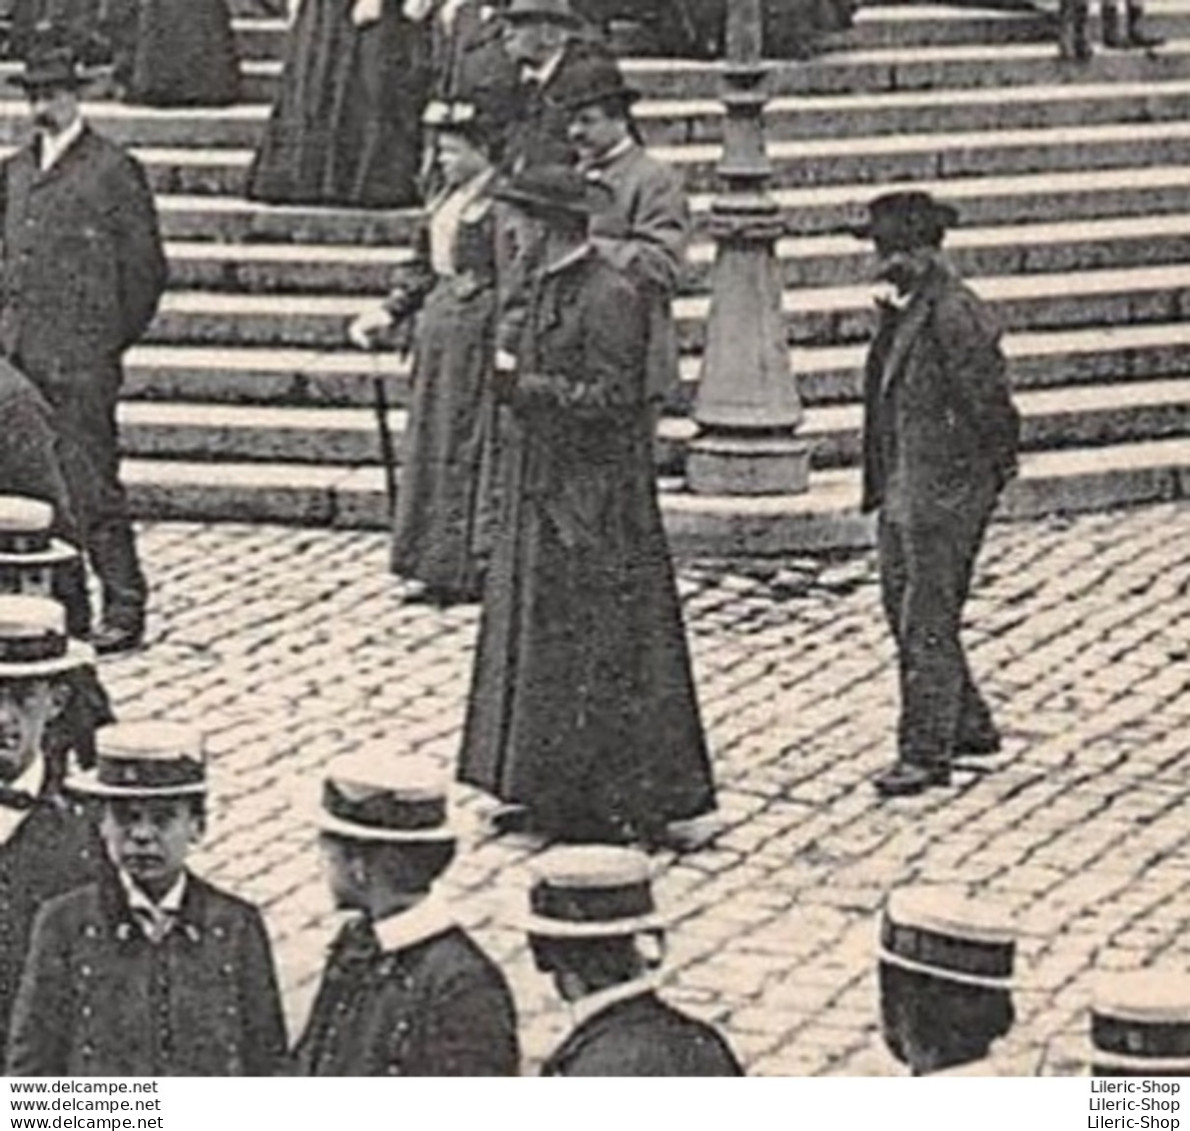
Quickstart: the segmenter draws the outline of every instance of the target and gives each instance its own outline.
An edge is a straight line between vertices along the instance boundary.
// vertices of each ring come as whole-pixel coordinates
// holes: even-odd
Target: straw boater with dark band
[[[649,857],[633,849],[599,846],[554,849],[539,859],[529,897],[529,914],[519,918],[529,937],[537,969],[552,976],[561,997],[570,1005],[576,1028],[546,1062],[541,1073],[548,1076],[738,1076],[743,1072],[725,1040],[711,1027],[677,1011],[658,996],[656,974],[662,959],[665,922],[654,904]]]
[[[53,506],[36,498],[0,495],[0,593],[56,597],[64,601],[67,630],[71,636],[78,636],[77,625],[85,634],[89,619],[79,550],[54,534],[57,527]],[[70,695],[63,709],[50,722],[43,746],[49,759],[50,780],[56,791],[65,773],[69,755],[73,750],[81,767],[86,768],[94,763],[94,736],[97,728],[115,720],[110,701],[100,682],[94,663],[76,667],[65,680]],[[80,613],[76,600],[68,600],[81,592],[83,607]]]
[[[7,1068],[12,1075],[78,1076],[270,1075],[285,1052],[285,1031],[273,961],[262,918],[255,907],[204,882],[186,868],[186,854],[205,828],[206,768],[202,736],[186,726],[146,721],[113,725],[99,732],[97,767],[72,781],[73,788],[103,803],[101,830],[113,867],[96,882],[49,902],[38,916],[13,1018]]]
[[[1011,1031],[1015,1018],[1012,991],[1018,938],[1012,916],[992,902],[972,897],[964,889],[938,885],[898,888],[890,895],[881,920],[879,947],[880,1008],[885,1042],[893,1055],[915,1075],[943,1073],[986,1075],[1037,1075],[1038,1058],[1027,1050],[1016,1050],[999,1041]]]
[[[962,612],[971,586],[974,564],[999,493],[1016,472],[1019,418],[1013,405],[999,328],[988,306],[957,277],[940,252],[946,231],[957,222],[956,210],[920,191],[887,193],[869,204],[869,220],[855,233],[875,243],[877,277],[894,285],[897,300],[881,303],[878,328],[867,359],[865,385],[863,510],[879,510],[878,542],[883,603],[899,654],[901,704],[896,763],[874,783],[884,795],[906,795],[949,784],[954,757],[993,754],[1001,744],[989,707],[976,688],[960,639]]]
[[[95,661],[90,648],[67,637],[64,609],[57,603],[41,596],[0,596],[0,1050],[4,1045],[36,911],[44,902],[92,879],[102,866],[103,850],[93,826],[79,803],[61,795],[61,766],[55,767],[46,753],[47,731],[67,707],[72,693],[70,683],[78,671]],[[9,550],[42,545],[40,538],[30,541],[19,536],[6,539]]]
[[[329,882],[338,907],[360,913],[344,926],[332,945],[308,1025],[294,1052],[294,1067],[302,1075],[478,1076],[519,1074],[519,1058],[515,1006],[503,974],[460,927],[451,908],[431,889],[455,856],[456,842],[441,773],[417,759],[398,759],[387,749],[346,757],[332,764],[324,780],[320,826]]]
[[[1103,975],[1095,986],[1090,1015],[1090,1042],[1085,1054],[1092,1076],[1165,1076],[1190,1077],[1190,976],[1184,968],[1166,966]]]
[[[3,218],[3,303],[0,307],[0,350],[31,379],[51,405],[66,480],[84,548],[103,588],[103,617],[93,639],[100,654],[135,648],[143,639],[147,586],[139,563],[124,491],[118,476],[119,456],[116,405],[123,378],[121,356],[148,329],[166,283],[167,270],[152,193],[141,165],[119,147],[89,129],[79,111],[81,77],[71,51],[55,47],[51,38],[31,56],[17,82],[28,94],[35,137],[0,165],[0,214]]]

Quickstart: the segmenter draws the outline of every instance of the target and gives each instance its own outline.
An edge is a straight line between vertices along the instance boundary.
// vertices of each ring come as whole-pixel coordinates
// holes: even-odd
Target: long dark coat
[[[280,999],[267,935],[257,908],[190,876],[177,922],[160,945],[150,944],[133,918],[117,876],[111,870],[98,882],[71,892],[47,904],[38,916],[11,1026],[7,1066],[9,1075],[192,1076],[271,1075],[284,1057],[286,1042]]]
[[[47,901],[94,879],[105,863],[104,851],[93,823],[80,805],[46,791],[0,850],[0,1049],[6,1048],[10,1021],[37,911]]]
[[[401,0],[385,0],[381,20],[359,28],[351,23],[352,0],[304,0],[289,35],[280,92],[247,179],[248,198],[268,202],[395,208],[419,203],[418,180],[421,160],[421,119],[429,90],[429,29],[403,17]]]
[[[506,801],[526,805],[539,829],[559,836],[619,840],[657,833],[668,821],[701,815],[714,808],[714,791],[676,589],[657,499],[645,391],[647,316],[633,284],[592,251],[559,271],[539,275],[534,285],[513,408],[500,534],[489,572],[458,776]]]
[[[433,96],[446,101],[473,101],[497,116],[511,115],[520,84],[517,67],[503,47],[502,24],[492,7],[484,0],[466,0],[454,9],[448,23],[439,11],[433,23],[432,46]]]
[[[159,106],[204,106],[225,105],[235,101],[239,93],[239,62],[227,0],[103,0],[105,29],[113,42],[117,77],[123,83],[127,102]]]
[[[637,1076],[692,1077],[743,1076],[743,1071],[727,1042],[713,1028],[675,1010],[652,993],[644,993],[608,1007],[579,1026],[543,1064],[542,1076],[632,1077]]]
[[[493,206],[486,190],[464,210],[453,244],[453,273],[436,277],[429,262],[429,235],[423,236],[418,262],[398,275],[394,316],[406,317],[418,312],[413,385],[394,528],[392,568],[401,575],[420,580],[443,599],[478,600],[484,561],[491,547],[494,519],[495,412],[490,379],[496,315],[496,275]]]
[[[383,951],[369,923],[348,923],[334,942],[307,1027],[293,1055],[297,1073],[314,1076],[453,1076],[518,1075],[519,1061],[515,1008],[503,975],[461,929],[453,928],[400,950]]]

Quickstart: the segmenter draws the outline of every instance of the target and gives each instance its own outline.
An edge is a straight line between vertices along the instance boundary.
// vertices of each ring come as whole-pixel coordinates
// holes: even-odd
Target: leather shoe
[[[144,630],[142,625],[122,625],[104,621],[92,636],[91,642],[98,655],[111,655],[125,653],[135,650],[143,644]]]
[[[944,764],[930,765],[903,762],[898,762],[875,778],[873,783],[878,793],[885,797],[911,796],[919,794],[932,787],[948,787],[952,778],[949,766]]]

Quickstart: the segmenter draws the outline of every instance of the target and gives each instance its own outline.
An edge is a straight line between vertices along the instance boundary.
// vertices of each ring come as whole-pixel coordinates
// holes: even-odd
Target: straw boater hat
[[[343,756],[331,763],[324,776],[319,824],[322,831],[354,840],[388,843],[419,843],[454,841],[458,835],[450,819],[447,791],[443,775],[435,765],[419,758],[393,756],[389,751]]]
[[[1090,1018],[1090,1045],[1086,1052],[1092,1072],[1140,1075],[1190,1075],[1190,974],[1180,969],[1149,969],[1103,976],[1095,988]]]
[[[64,607],[56,601],[45,597],[19,595],[0,595],[0,680],[46,678],[64,674],[95,663],[95,655],[91,647],[69,637],[66,630],[66,616]]]
[[[895,889],[889,896],[881,922],[879,955],[881,963],[959,984],[992,989],[1011,990],[1017,937],[1010,915],[1003,909],[969,896],[964,889],[932,885]]]
[[[146,798],[203,795],[207,789],[204,737],[194,728],[164,721],[145,720],[116,723],[102,728],[96,733],[96,763],[94,769],[71,777],[66,784],[76,792],[104,798]]]
[[[54,538],[50,534],[55,510],[48,502],[23,496],[0,495],[0,567],[20,567],[24,569],[45,569],[75,561],[79,557],[77,549],[60,539]]]
[[[868,203],[868,218],[866,222],[851,229],[853,235],[891,248],[904,250],[938,245],[948,230],[958,224],[959,214],[953,206],[940,202],[928,193],[916,190],[885,193]]]
[[[512,24],[537,22],[552,23],[576,29],[581,27],[583,21],[572,9],[570,0],[512,0],[500,17],[506,22]]]
[[[588,845],[558,848],[542,854],[534,869],[534,880],[529,890],[528,913],[517,916],[520,926],[532,936],[566,940],[629,937],[638,933],[663,929],[668,921],[659,914],[654,901],[650,860],[643,852],[625,847]]]

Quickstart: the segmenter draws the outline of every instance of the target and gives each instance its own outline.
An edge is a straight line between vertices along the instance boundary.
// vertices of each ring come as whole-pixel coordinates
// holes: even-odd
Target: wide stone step
[[[194,461],[261,462],[361,466],[381,461],[376,414],[364,408],[286,408],[126,401],[120,408],[122,447],[129,456]],[[1184,436],[1190,426],[1190,377],[1163,381],[1024,392],[1017,397],[1023,420],[1023,443],[1026,449],[1048,449]],[[861,407],[856,405],[809,408],[800,434],[814,445],[814,466],[825,467],[855,464],[860,458]],[[686,447],[696,432],[691,420],[671,417],[661,420],[658,436],[658,465],[661,472],[674,475],[683,473]],[[399,446],[406,424],[406,413],[391,410],[388,421]]]
[[[1190,121],[1097,125],[1055,129],[991,130],[932,134],[828,138],[776,142],[770,147],[776,186],[786,188],[896,181],[1085,171],[1110,168],[1190,163]],[[241,194],[252,151],[245,149],[136,148],[132,151],[144,162],[154,189],[160,193]],[[680,168],[690,192],[715,191],[720,147],[711,144],[654,147],[656,155]]]
[[[206,348],[191,346],[137,346],[127,354],[124,394],[131,399],[273,406],[324,407],[368,406],[373,403],[373,377],[383,377],[390,402],[397,408],[409,404],[409,361],[391,353],[362,353],[356,350],[322,351],[312,349]],[[1044,389],[1099,382],[1152,381],[1185,374],[1190,353],[1190,322],[1165,324],[1100,327],[1079,330],[1008,333],[1003,343],[1017,389]],[[865,344],[790,350],[790,365],[804,400],[812,407],[859,400]],[[699,376],[698,356],[684,358],[681,390],[672,407],[676,413],[690,410]]]
[[[1164,213],[1190,212],[1190,168],[1189,164],[938,180],[918,181],[915,186],[951,201],[959,208],[963,225],[993,225],[1118,217],[1146,217]],[[268,206],[231,197],[163,194],[157,198],[162,227],[167,239],[178,241],[215,241],[225,243],[288,243],[354,245],[400,245],[410,243],[421,215],[414,210],[390,211]],[[882,192],[901,186],[896,182],[839,184],[780,190],[773,194],[791,236],[841,232],[862,219],[865,203]],[[712,196],[703,192],[690,197],[696,228],[704,237]]]
[[[1158,265],[1190,261],[1190,213],[1105,220],[958,229],[948,242],[952,258],[963,275],[996,275]],[[226,244],[190,241],[168,243],[172,285],[184,289],[262,293],[325,293],[376,296],[389,290],[394,269],[412,258],[410,248],[362,247],[319,244]],[[784,238],[777,248],[786,287],[841,285],[862,279],[870,268],[869,246],[848,235]],[[712,243],[700,240],[691,249],[685,292],[706,293],[715,250]]]
[[[220,464],[134,459],[124,461],[122,472],[134,513],[140,518],[203,521],[271,521],[312,525],[378,529],[388,525],[382,471],[376,467],[354,468],[276,464]],[[678,555],[780,554],[870,545],[872,521],[858,514],[859,480],[854,468],[818,472],[804,495],[758,498],[699,497],[680,491],[664,491],[661,504],[672,547]],[[1007,490],[1000,509],[1001,518],[1021,518],[1056,512],[1077,512],[1186,497],[1190,490],[1190,440],[1178,438],[1072,451],[1029,453],[1022,459],[1022,475]]]
[[[972,280],[972,285],[995,306],[1002,323],[1010,329],[1051,329],[1174,321],[1190,316],[1190,264],[1173,266],[985,277]],[[358,295],[255,295],[192,291],[168,291],[146,341],[167,344],[340,347],[346,344],[346,325],[361,309]],[[866,286],[800,288],[785,293],[791,343],[826,345],[864,340],[873,328],[872,290]],[[709,305],[706,298],[682,298],[674,304],[681,340],[687,349],[700,349]]]
[[[1117,123],[1178,121],[1190,115],[1190,76],[1168,79],[1148,78],[1131,82],[1089,81],[1001,88],[943,89],[779,96],[770,101],[766,116],[769,137],[776,141],[992,130],[1051,128]],[[260,142],[269,110],[264,104],[249,104],[218,108],[155,109],[101,102],[84,105],[86,116],[98,131],[127,146],[163,149],[196,148],[253,150]],[[656,99],[639,102],[634,113],[648,143],[669,146],[693,143],[717,143],[722,140],[724,112],[718,99]],[[23,101],[0,99],[0,145],[18,145],[27,135],[27,109]]]

